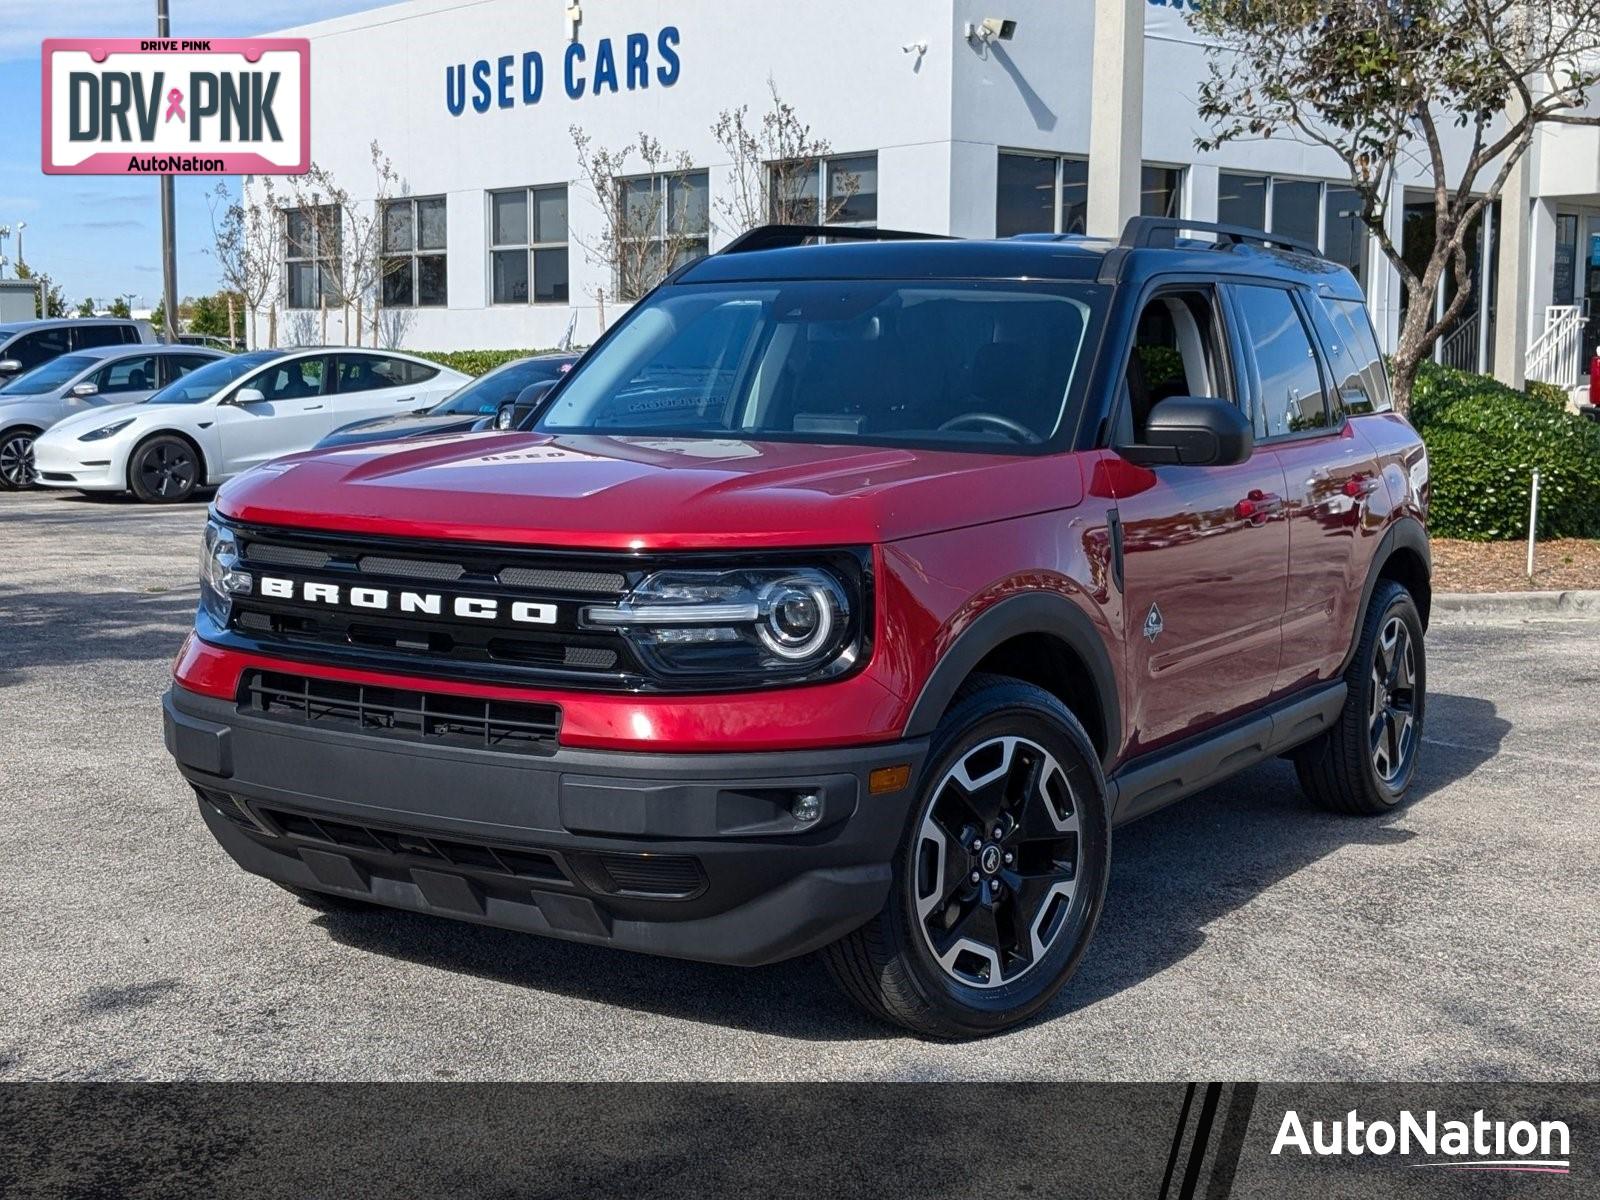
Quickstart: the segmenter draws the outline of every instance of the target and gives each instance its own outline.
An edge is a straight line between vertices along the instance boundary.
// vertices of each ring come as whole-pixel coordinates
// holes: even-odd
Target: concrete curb
[[[1436,593],[1432,598],[1432,613],[1465,616],[1493,615],[1534,617],[1539,616],[1587,614],[1600,615],[1600,590],[1562,590],[1548,591],[1465,593]]]

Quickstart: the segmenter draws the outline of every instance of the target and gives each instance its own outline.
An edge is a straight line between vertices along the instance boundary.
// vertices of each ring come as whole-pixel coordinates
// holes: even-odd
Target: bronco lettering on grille
[[[437,593],[428,593],[364,586],[345,588],[340,584],[310,582],[262,576],[259,595],[275,599],[294,600],[359,609],[437,616],[443,613],[446,597]],[[493,621],[501,618],[501,602],[495,598],[456,596],[451,598],[450,610],[456,618]],[[557,606],[549,603],[513,601],[507,611],[511,622],[532,625],[554,625],[557,620]]]

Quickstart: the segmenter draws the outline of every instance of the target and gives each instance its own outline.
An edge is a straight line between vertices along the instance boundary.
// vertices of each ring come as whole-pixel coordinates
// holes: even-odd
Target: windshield
[[[612,336],[588,354],[537,425],[543,431],[707,437],[739,436],[804,442],[906,444],[1003,452],[1050,441],[1077,403],[1086,333],[1103,304],[1104,289],[1089,285],[968,282],[835,281],[674,287],[633,310]]]
[[[568,360],[521,360],[506,364],[485,375],[466,384],[428,411],[428,415],[488,415],[496,413],[502,403],[516,399],[521,390],[535,383],[560,378]]]
[[[34,395],[54,391],[81,373],[91,368],[100,360],[85,355],[65,355],[51,360],[21,375],[0,389],[0,394],[11,395]]]
[[[257,351],[216,360],[181,377],[146,400],[145,404],[192,404],[204,401],[254,369],[280,356],[282,351]]]

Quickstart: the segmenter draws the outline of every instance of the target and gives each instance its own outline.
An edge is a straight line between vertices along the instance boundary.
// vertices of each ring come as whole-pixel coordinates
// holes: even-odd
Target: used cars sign
[[[43,171],[52,174],[302,174],[309,168],[309,42],[305,39],[46,39],[43,44]]]

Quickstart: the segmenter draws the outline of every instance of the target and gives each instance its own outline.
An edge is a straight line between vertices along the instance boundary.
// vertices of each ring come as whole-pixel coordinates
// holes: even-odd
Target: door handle
[[[1283,498],[1275,493],[1264,492],[1260,489],[1252,489],[1245,499],[1238,501],[1234,507],[1236,518],[1260,525],[1283,508]]]
[[[307,406],[302,410],[307,412],[320,410],[326,407],[322,404],[313,405]]]
[[[413,395],[411,396],[399,397],[394,400],[395,403],[407,403],[415,400],[417,396]]]
[[[1353,499],[1363,499],[1374,493],[1379,485],[1379,480],[1375,475],[1364,474],[1354,476],[1346,480],[1341,490],[1344,495]]]

